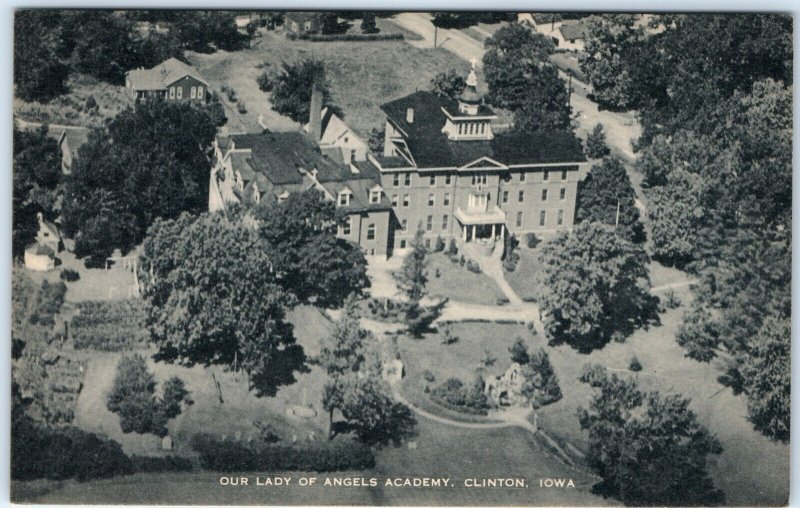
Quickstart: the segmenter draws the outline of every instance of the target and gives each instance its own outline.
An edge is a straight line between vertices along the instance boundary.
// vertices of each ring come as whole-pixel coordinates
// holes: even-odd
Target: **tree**
[[[337,14],[333,12],[326,12],[321,15],[321,30],[322,34],[334,34],[339,33],[339,23]]]
[[[136,66],[137,62],[130,60],[134,56],[132,40],[130,35],[134,29],[132,23],[110,11],[83,10],[74,12],[71,19],[79,29],[74,32],[72,44],[74,44],[72,64],[77,71],[114,84],[124,84],[125,71]]]
[[[326,371],[330,381],[326,383],[323,398],[323,406],[329,413],[329,439],[333,439],[333,423],[334,409],[342,407],[342,384],[349,375],[359,372],[365,360],[365,351],[374,341],[372,334],[360,327],[356,299],[351,297],[345,304],[343,316],[335,323],[330,335],[323,342],[317,361]]]
[[[589,431],[588,463],[603,480],[593,490],[616,498],[626,505],[642,506],[657,505],[715,505],[723,502],[723,493],[715,487],[707,471],[707,456],[723,452],[719,441],[697,421],[696,415],[689,408],[689,400],[676,395],[662,396],[657,392],[641,393],[633,380],[623,380],[614,375],[601,374],[586,380],[596,391],[588,409],[578,408],[578,417],[582,430]]]
[[[524,341],[521,337],[517,337],[513,345],[509,349],[511,356],[511,361],[519,364],[524,365],[528,363],[530,359],[527,346],[526,346]]]
[[[431,81],[431,85],[433,93],[439,96],[454,99],[458,97],[466,87],[466,82],[462,75],[452,69],[446,72],[439,72]]]
[[[46,102],[66,92],[65,84],[70,70],[61,60],[59,55],[61,35],[60,13],[54,10],[31,9],[16,11],[14,18],[14,74],[15,94],[25,100],[33,100]]]
[[[378,155],[383,154],[384,149],[385,135],[385,126],[380,128],[373,128],[371,132],[368,140],[368,144],[369,150],[373,153]]]
[[[426,285],[428,280],[427,267],[427,258],[428,252],[424,242],[424,231],[419,227],[410,243],[410,253],[404,258],[400,271],[393,273],[399,289],[406,295],[411,302],[418,302],[427,294]]]
[[[633,27],[636,17],[630,14],[607,14],[590,16],[582,20],[586,30],[586,48],[579,58],[581,69],[587,77],[592,87],[594,98],[600,104],[607,107],[626,109],[634,105],[631,90],[631,77],[629,71],[629,65],[625,57],[631,48],[635,46],[643,35],[640,30]]]
[[[372,34],[381,32],[376,25],[376,20],[375,13],[369,12],[365,12],[362,18],[361,27],[362,33],[367,34]]]
[[[270,100],[272,104],[272,109],[290,118],[296,122],[303,124],[308,123],[313,84],[315,83],[323,98],[323,107],[334,107],[338,113],[342,113],[332,102],[329,85],[325,76],[325,66],[323,61],[309,58],[293,64],[283,62],[282,67],[282,72],[275,78]]]
[[[235,51],[244,48],[248,38],[239,32],[232,12],[214,11],[186,11],[177,13],[173,26],[178,38],[186,49],[203,53],[210,53],[217,49],[222,49],[226,51]]]
[[[258,234],[240,220],[229,220],[222,214],[204,214],[197,217],[183,214],[175,220],[155,220],[143,245],[139,276],[148,313],[147,322],[153,341],[158,347],[156,360],[191,366],[196,364],[233,366],[235,362],[248,373],[249,385],[259,396],[275,394],[279,386],[294,382],[294,371],[305,369],[303,348],[296,344],[291,323],[285,321],[285,308],[294,302],[278,284],[269,254]]]
[[[37,212],[52,218],[57,197],[57,190],[62,179],[60,150],[56,141],[48,136],[48,129],[46,125],[35,131],[22,131],[14,127],[13,134],[13,188],[12,205],[13,209],[12,222],[12,251],[15,256],[22,256],[25,247],[34,241],[38,230]]]
[[[587,158],[595,159],[604,157],[608,155],[610,151],[606,143],[606,135],[602,123],[598,123],[587,136],[585,150]]]
[[[576,203],[576,223],[596,222],[614,226],[617,233],[624,238],[635,243],[642,243],[645,239],[644,229],[639,217],[639,211],[635,203],[635,192],[622,162],[616,158],[604,158],[600,164],[593,166],[589,175],[579,185]]]
[[[334,204],[325,200],[316,189],[303,192],[291,193],[285,202],[269,202],[256,207],[252,212],[258,223],[258,236],[265,241],[273,267],[281,276],[279,283],[301,301],[313,300],[320,306],[341,306],[350,294],[359,295],[370,285],[366,272],[366,259],[358,246],[335,236],[338,218]]]
[[[167,435],[166,422],[180,414],[182,403],[188,399],[188,392],[184,387],[183,381],[174,376],[163,385],[163,397],[159,400],[155,395],[156,382],[153,375],[147,368],[144,357],[138,354],[129,356],[125,356],[120,360],[111,390],[107,397],[106,406],[109,411],[119,414],[121,428],[124,433],[135,432],[140,434],[151,433],[161,436]]]
[[[483,57],[484,71],[489,89],[488,100],[493,105],[514,111],[515,116],[514,129],[525,131],[564,129],[570,129],[570,108],[568,102],[568,93],[555,68],[548,63],[548,57],[555,50],[552,41],[520,24],[511,24],[503,27],[485,42],[486,52]]]
[[[590,351],[605,344],[611,338],[622,340],[636,328],[657,319],[657,298],[649,294],[648,258],[642,247],[631,243],[615,233],[613,227],[595,223],[577,225],[571,234],[562,233],[552,241],[543,245],[538,254],[541,270],[536,279],[540,288],[539,301],[545,328],[551,343],[565,342],[581,351]]]
[[[425,333],[431,330],[432,325],[441,315],[444,308],[447,303],[446,299],[429,306],[423,306],[417,301],[410,301],[406,303],[404,317],[407,331],[414,337],[420,337]]]
[[[356,434],[360,440],[366,443],[379,445],[393,443],[397,446],[403,439],[414,435],[416,420],[411,410],[405,405],[394,401],[391,396],[391,392],[387,384],[376,374],[363,377],[351,377],[342,398],[342,413],[354,429]]]
[[[141,241],[147,229],[156,218],[175,218],[183,211],[198,212],[207,208],[209,152],[216,128],[205,110],[185,104],[147,102],[124,110],[107,124],[106,132],[91,133],[88,142],[81,149],[71,175],[67,179],[64,195],[63,216],[66,234],[75,238],[75,253],[80,257],[89,256],[89,262],[100,263],[118,247],[124,252]]]
[[[562,395],[555,372],[549,360],[549,356],[543,348],[540,348],[529,356],[529,361],[522,366],[522,374],[525,380],[521,390],[523,395],[532,402],[534,409],[557,401],[561,399]]]

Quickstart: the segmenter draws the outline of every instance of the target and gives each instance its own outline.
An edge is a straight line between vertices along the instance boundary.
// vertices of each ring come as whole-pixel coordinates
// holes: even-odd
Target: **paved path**
[[[650,288],[650,292],[652,293],[664,291],[671,289],[675,289],[690,286],[699,282],[696,280],[692,279],[690,280],[666,284]]]

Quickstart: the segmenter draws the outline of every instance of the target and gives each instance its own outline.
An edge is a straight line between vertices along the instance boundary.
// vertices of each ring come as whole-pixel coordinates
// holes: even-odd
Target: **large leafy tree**
[[[605,158],[600,164],[593,166],[589,175],[579,184],[576,209],[576,223],[593,222],[614,225],[617,233],[632,242],[640,243],[645,240],[644,229],[639,217],[639,211],[635,204],[635,192],[622,162],[616,158]]]
[[[173,26],[181,43],[185,48],[202,53],[210,53],[217,49],[222,49],[228,51],[233,51],[241,49],[246,46],[247,37],[239,32],[235,20],[235,13],[223,11],[179,11],[174,15]]]
[[[299,123],[304,124],[309,121],[310,104],[314,82],[322,96],[323,106],[333,107],[340,116],[342,112],[337,106],[333,105],[329,84],[325,75],[325,65],[323,61],[308,58],[295,63],[288,63],[284,62],[282,72],[276,77],[270,98],[273,109]]]
[[[392,443],[398,445],[406,438],[414,435],[416,419],[409,407],[393,399],[388,385],[376,372],[364,377],[351,377],[342,397],[342,412],[360,440],[368,444],[380,445]]]
[[[719,455],[723,450],[718,440],[698,422],[696,415],[689,408],[689,400],[676,395],[663,396],[657,392],[642,393],[634,381],[596,371],[595,375],[582,377],[596,390],[588,409],[579,408],[578,413],[581,428],[589,433],[588,462],[603,480],[594,490],[619,499],[623,504],[637,506],[662,505],[713,505],[723,502],[723,493],[715,487],[707,471],[708,455]]]
[[[64,93],[66,89],[65,83],[70,69],[62,60],[59,53],[61,46],[61,36],[60,13],[54,10],[34,9],[16,11],[14,19],[14,82],[16,95],[26,100],[36,100],[44,102]]]
[[[16,257],[22,255],[24,248],[34,240],[38,229],[37,213],[52,217],[57,196],[57,190],[62,179],[61,164],[61,155],[57,142],[47,135],[48,130],[46,126],[34,131],[21,131],[15,127],[13,133],[13,180],[12,251]]]
[[[446,72],[439,72],[431,81],[432,92],[442,97],[447,97],[453,99],[457,98],[466,87],[466,80],[461,74],[452,69]]]
[[[657,299],[649,294],[650,283],[647,268],[648,259],[642,247],[626,240],[616,233],[612,226],[595,223],[577,225],[571,234],[562,233],[554,240],[543,245],[539,254],[540,272],[537,276],[540,289],[539,301],[546,331],[552,343],[566,342],[580,351],[590,351],[605,344],[609,339],[622,340],[637,327],[657,319]]]
[[[148,227],[157,217],[174,218],[184,211],[199,212],[207,207],[209,151],[216,129],[211,118],[204,110],[185,104],[172,104],[149,102],[123,111],[108,123],[106,132],[94,133],[81,151],[71,176],[67,179],[63,207],[64,222],[67,233],[75,237],[75,248],[77,256],[90,256],[90,262],[100,262],[116,248],[127,250],[142,240]]]
[[[280,276],[279,283],[303,302],[313,298],[318,305],[339,307],[351,293],[358,295],[370,284],[366,274],[366,259],[358,246],[336,236],[337,213],[333,203],[325,200],[315,189],[303,192],[293,193],[283,202],[271,202],[257,207],[252,211],[258,223],[259,235],[266,243],[274,269]]]
[[[274,395],[280,385],[294,382],[294,372],[305,368],[303,348],[295,343],[291,324],[285,321],[285,308],[294,302],[277,283],[271,259],[256,232],[240,220],[230,220],[221,214],[204,214],[197,217],[184,214],[173,220],[157,220],[149,230],[141,258],[140,275],[143,296],[148,305],[148,327],[158,349],[157,360],[192,366],[196,364],[233,366],[235,362],[248,373],[250,385],[259,395]]]
[[[515,129],[527,131],[561,129],[570,129],[570,108],[568,102],[568,93],[555,68],[548,61],[548,56],[555,50],[552,41],[520,24],[510,24],[503,27],[485,42],[486,52],[483,57],[484,71],[489,89],[488,100],[493,105],[515,111]]]

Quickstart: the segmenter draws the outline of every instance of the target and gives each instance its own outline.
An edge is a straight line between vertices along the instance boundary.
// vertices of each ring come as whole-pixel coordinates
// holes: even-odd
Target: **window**
[[[411,185],[411,173],[405,173],[405,178],[404,185],[407,187]]]
[[[256,204],[260,203],[260,194],[257,188],[255,188],[253,194],[253,198]]]
[[[566,170],[562,170],[561,175],[561,180],[567,180],[567,172]]]
[[[448,215],[446,214],[444,214],[442,220],[442,229],[443,231],[447,230],[448,226]]]
[[[518,201],[519,203],[523,203],[524,201],[524,191],[520,190],[518,193]]]
[[[558,211],[557,220],[557,224],[560,225],[558,226],[563,225],[564,214],[564,210],[560,210]]]
[[[304,29],[307,31],[311,30],[311,23],[310,21],[306,21],[304,24]]]
[[[476,185],[485,184],[487,183],[487,177],[484,173],[483,175],[473,175],[472,178],[472,185]]]
[[[544,226],[546,221],[546,211],[542,210],[541,212],[540,210],[539,220],[539,224],[540,226]]]
[[[407,194],[406,193],[403,197],[403,207],[408,207],[409,205],[409,195]]]
[[[445,193],[444,196],[443,203],[446,207],[447,206],[450,204],[450,193]]]
[[[351,234],[351,218],[347,217],[343,222],[341,230],[343,235],[348,236]]]
[[[401,240],[400,243],[400,248],[402,249],[406,248],[406,240]]]
[[[297,32],[299,28],[298,22],[294,21],[292,23],[292,28],[294,32]]]
[[[545,170],[543,174],[543,179],[544,181],[548,181],[549,179],[549,171]]]
[[[431,247],[431,238],[430,240],[429,238],[425,240],[425,245],[427,249],[430,249]]]
[[[341,206],[345,206],[349,205],[350,195],[348,192],[340,192],[338,196],[338,205]]]
[[[520,182],[524,182],[526,178],[526,174],[525,172],[521,172],[519,176],[519,180]]]
[[[436,177],[435,175],[431,175],[430,178],[430,186],[435,186],[436,184]]]
[[[169,92],[169,97],[170,99],[174,99],[175,97],[175,87],[170,87]]]
[[[432,231],[433,223],[433,217],[432,215],[428,215],[426,221],[426,230],[428,231]]]
[[[197,93],[196,98],[200,99],[204,99],[204,90],[202,86],[198,86],[197,89]]]
[[[377,189],[370,191],[370,203],[374,204],[380,202],[380,199],[381,191]]]
[[[517,227],[521,227],[522,225],[523,216],[523,212],[519,211],[521,212],[517,212],[516,219],[516,225]]]
[[[182,93],[183,89],[182,86],[178,86],[180,87],[177,87],[177,98],[180,99],[182,98]]]
[[[350,160],[351,162],[355,160],[356,160],[356,149],[351,149],[350,152]]]
[[[508,192],[507,190],[502,192],[502,203],[507,203],[508,201]]]
[[[401,229],[403,230],[407,230],[407,219],[403,219],[401,222]]]
[[[392,203],[392,207],[394,207],[396,208],[398,204],[398,196],[397,194],[393,194],[392,197],[391,201]]]
[[[451,186],[451,175],[446,175],[445,178],[445,184],[449,186],[450,184]]]
[[[367,228],[367,240],[374,240],[375,238],[375,225],[373,224],[369,224]]]
[[[398,187],[399,185],[399,180],[400,176],[399,173],[395,173],[393,176],[393,185],[394,187]]]
[[[559,197],[562,201],[563,200],[566,198],[566,190],[565,188],[561,188]]]
[[[190,90],[190,96],[192,99],[196,98],[196,87],[194,86],[192,86]]]
[[[434,206],[435,200],[435,195],[432,193],[430,193],[428,199],[428,206]]]
[[[541,194],[542,200],[543,201],[547,201],[548,194],[548,190],[547,189],[543,189]]]

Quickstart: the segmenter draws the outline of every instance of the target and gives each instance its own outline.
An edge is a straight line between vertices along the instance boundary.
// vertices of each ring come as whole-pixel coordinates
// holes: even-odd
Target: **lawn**
[[[474,273],[457,263],[452,263],[449,258],[442,253],[433,253],[429,255],[428,272],[429,280],[427,286],[430,297],[445,297],[453,301],[486,305],[497,305],[499,299],[505,298],[502,292],[493,279],[482,273]]]
[[[530,249],[523,245],[520,245],[516,252],[519,254],[520,258],[514,271],[505,273],[506,280],[514,290],[523,300],[532,301],[536,296],[537,290],[535,282],[535,276],[539,266],[536,259],[537,253],[537,249]]]
[[[246,373],[226,371],[220,366],[205,368],[201,366],[188,367],[147,361],[159,383],[175,375],[183,379],[194,403],[167,425],[174,441],[176,454],[191,454],[188,442],[193,434],[203,432],[244,439],[257,435],[256,421],[267,421],[282,438],[289,440],[296,436],[299,441],[307,440],[312,433],[319,440],[327,430],[327,416],[320,408],[321,393],[326,375],[317,367],[311,367],[309,372],[296,374],[297,382],[281,387],[275,397],[257,397],[248,389]],[[118,416],[108,411],[105,406],[105,396],[113,380],[121,353],[91,353],[85,376],[85,386],[78,400],[75,424],[84,430],[101,433],[121,443],[127,454],[160,455],[160,440],[154,435],[123,434],[120,428]],[[294,332],[299,343],[305,347],[307,356],[319,353],[319,339],[327,333],[329,322],[315,308],[302,306],[291,311],[288,318],[295,326]],[[317,412],[316,417],[305,419],[287,414],[287,410],[298,404],[313,405]],[[214,382],[215,378],[219,383],[224,403],[220,401]],[[149,357],[156,351],[152,349],[139,351]]]
[[[125,92],[124,87],[101,82],[90,76],[74,73],[68,78],[67,85],[68,92],[54,99],[48,103],[28,102],[16,97],[13,101],[14,114],[19,116],[28,121],[99,128],[103,126],[105,119],[114,117],[127,106],[132,105],[132,99]],[[96,109],[87,107],[87,101],[93,98],[97,105]]]
[[[467,415],[448,410],[432,402],[424,391],[426,384],[431,389],[452,377],[468,384],[475,378],[477,368],[482,367],[487,349],[495,361],[492,365],[484,368],[483,376],[498,375],[504,373],[511,363],[509,349],[517,337],[521,337],[531,343],[531,334],[524,325],[489,323],[452,323],[450,327],[451,333],[458,337],[458,341],[448,345],[442,343],[444,336],[443,327],[436,333],[417,339],[402,335],[398,337],[398,348],[402,357],[406,374],[402,384],[403,392],[413,404],[417,404],[429,411],[449,418],[464,421],[487,421],[484,417]],[[434,382],[427,382],[423,376],[427,370],[435,376]]]
[[[240,99],[245,102],[248,113],[242,116],[246,128],[255,128],[260,113],[271,130],[292,130],[298,128],[295,123],[270,110],[267,93],[260,91],[255,79],[267,69],[280,70],[282,62],[293,62],[306,58],[316,58],[324,61],[334,103],[341,107],[351,128],[366,139],[373,128],[384,126],[384,116],[379,108],[381,104],[428,87],[431,79],[438,73],[453,69],[465,75],[469,64],[454,57],[445,49],[418,49],[402,41],[344,42],[313,42],[287,39],[282,32],[266,32],[251,48],[235,52],[218,51],[212,54],[187,53],[189,60],[218,91],[223,84],[234,89]]]

